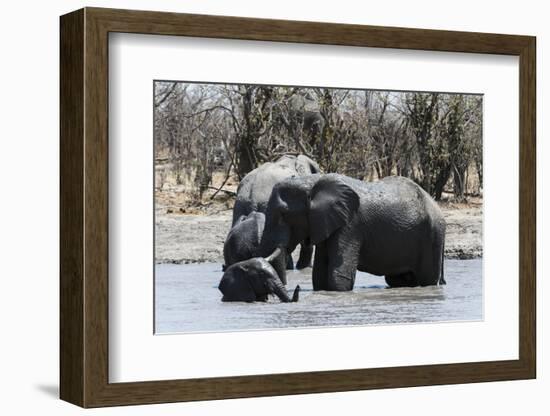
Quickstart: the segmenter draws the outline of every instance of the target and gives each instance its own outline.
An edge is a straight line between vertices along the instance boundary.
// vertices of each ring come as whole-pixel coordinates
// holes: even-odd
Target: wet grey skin
[[[303,155],[284,155],[275,162],[265,163],[247,174],[241,181],[237,190],[237,195],[233,211],[232,228],[237,226],[253,212],[265,213],[272,190],[276,184],[290,177],[301,177],[321,172],[316,162]],[[241,225],[241,229],[247,229],[244,233],[233,233],[224,246],[225,268],[237,261],[244,259],[242,254],[257,250],[259,245],[254,234],[250,232],[253,228]],[[313,247],[306,241],[302,241],[299,260],[296,265],[297,270],[312,266]],[[294,269],[291,255],[285,257],[287,261],[286,269]],[[253,256],[249,255],[245,258],[257,257],[259,253],[255,252]],[[266,257],[267,253],[260,257]],[[285,285],[286,280],[282,280]]]
[[[224,257],[224,265],[222,266],[223,272],[229,266],[241,261],[249,259],[255,256],[261,240],[265,224],[265,215],[260,212],[253,211],[246,216],[244,215],[240,216],[235,223],[228,234],[224,243],[223,251]]]
[[[419,185],[404,177],[388,177],[376,182],[364,182],[339,174],[316,174],[285,179],[274,187],[266,210],[265,227],[260,244],[259,255],[263,256],[273,252],[275,248],[281,248],[280,255],[271,262],[282,281],[286,281],[286,257],[301,241],[309,241],[316,246],[312,275],[313,290],[352,291],[357,270],[384,277],[389,287],[404,287],[425,286],[445,284],[443,273],[445,230],[445,221],[438,205]]]
[[[244,302],[267,301],[269,295],[274,295],[278,297],[281,302],[297,302],[299,298],[300,285],[296,286],[292,298],[288,294],[277,273],[270,263],[276,257],[280,255],[280,249],[277,249],[272,255],[266,258],[259,257],[253,258],[236,263],[227,268],[219,284],[218,288],[223,294],[222,301],[226,302],[239,301]]]

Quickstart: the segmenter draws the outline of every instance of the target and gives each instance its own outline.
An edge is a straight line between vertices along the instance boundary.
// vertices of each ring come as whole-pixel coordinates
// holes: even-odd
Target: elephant
[[[291,134],[298,134],[305,133],[306,137],[309,137],[309,142],[310,146],[314,147],[318,139],[322,139],[322,133],[326,123],[324,118],[320,111],[320,107],[317,101],[308,93],[302,91],[291,96],[288,100],[288,104],[290,119],[289,127]],[[318,149],[322,146],[322,142],[317,143]]]
[[[284,155],[275,162],[269,162],[264,164],[250,172],[243,178],[238,187],[236,201],[233,210],[233,214],[232,227],[234,227],[242,216],[246,216],[253,212],[265,212],[273,187],[279,182],[287,178],[294,176],[304,176],[320,172],[319,165],[307,156],[301,154],[296,156],[292,155]],[[302,244],[299,259],[296,266],[299,270],[311,266],[311,262],[313,247]],[[287,257],[287,267],[292,270],[293,267],[292,258],[289,254]],[[226,267],[231,264],[226,262]],[[286,279],[282,281],[286,285]]]
[[[338,174],[315,175],[289,178],[277,184],[274,188],[267,207],[264,232],[261,239],[259,253],[271,253],[277,247],[284,248],[272,263],[281,279],[285,279],[285,256],[298,242],[308,241],[316,247],[312,276],[313,290],[348,291],[353,289],[357,270],[385,277],[386,283],[391,287],[436,285],[445,283],[443,272],[445,229],[446,225],[441,210],[432,198],[421,187],[411,180],[400,176],[387,177],[377,182],[364,182]]]
[[[254,257],[255,253],[259,246],[265,223],[265,216],[262,212],[253,211],[246,216],[242,214],[231,229],[225,240],[223,250],[225,264],[223,266],[224,271],[229,266],[235,263]]]
[[[296,286],[291,299],[270,262],[279,255],[281,249],[276,249],[272,255],[265,258],[260,257],[252,258],[239,262],[235,263],[227,268],[219,284],[218,288],[223,294],[222,301],[226,302],[231,301],[253,302],[256,301],[267,301],[268,295],[273,294],[277,296],[282,302],[297,302],[299,299],[300,285]]]

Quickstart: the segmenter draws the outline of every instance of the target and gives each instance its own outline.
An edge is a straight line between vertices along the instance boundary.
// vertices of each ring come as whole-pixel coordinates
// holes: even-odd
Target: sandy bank
[[[232,213],[231,209],[205,214],[168,213],[166,207],[158,206],[156,214],[156,237],[155,246],[157,263],[178,263],[223,262],[223,244],[230,227]],[[443,205],[442,207],[447,223],[445,253],[447,258],[461,259],[482,258],[482,210],[480,205],[464,206]]]

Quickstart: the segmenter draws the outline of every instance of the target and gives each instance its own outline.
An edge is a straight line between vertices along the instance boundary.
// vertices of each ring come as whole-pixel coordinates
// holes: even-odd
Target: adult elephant
[[[289,124],[290,134],[299,135],[303,133],[309,138],[309,143],[313,148],[318,140],[322,138],[322,133],[326,123],[324,118],[320,111],[320,104],[314,99],[310,93],[303,91],[293,95],[288,99],[288,103],[290,121]],[[316,147],[322,147],[320,140]]]
[[[253,212],[260,212],[265,213],[271,193],[275,185],[287,178],[295,176],[305,176],[320,172],[318,164],[308,157],[300,154],[296,156],[292,155],[284,155],[275,162],[269,162],[263,164],[246,175],[240,183],[237,192],[237,196],[233,211],[233,216],[232,227],[234,227],[243,216],[247,216]],[[311,266],[311,260],[313,248],[310,245],[302,244],[299,259],[296,266],[299,269]],[[293,269],[292,256],[287,256],[287,268]],[[285,285],[287,280],[282,280]],[[248,240],[243,243],[248,244]],[[231,265],[226,263],[227,266]]]
[[[282,181],[274,187],[266,212],[266,221],[259,253],[270,253],[280,246],[285,248],[272,264],[281,278],[285,278],[285,254],[299,242],[309,239],[316,247],[312,276],[314,290],[346,291],[353,289],[356,270],[383,276],[390,287],[444,284],[443,263],[445,232],[445,222],[439,207],[423,189],[411,180],[403,177],[387,177],[380,181],[367,183],[338,174],[327,174],[292,178]]]

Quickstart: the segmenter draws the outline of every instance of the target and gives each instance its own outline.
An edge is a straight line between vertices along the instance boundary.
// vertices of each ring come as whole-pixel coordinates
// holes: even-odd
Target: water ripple
[[[446,260],[445,275],[448,285],[440,287],[397,288],[388,289],[383,278],[358,272],[353,292],[339,292],[313,291],[311,283],[311,269],[288,272],[288,288],[291,292],[297,283],[301,285],[300,302],[284,304],[272,296],[266,303],[220,302],[221,295],[217,287],[222,274],[220,265],[211,263],[183,265],[167,264],[155,265],[155,303],[156,333],[209,332],[332,326],[385,324],[475,320],[482,320],[482,260]]]

